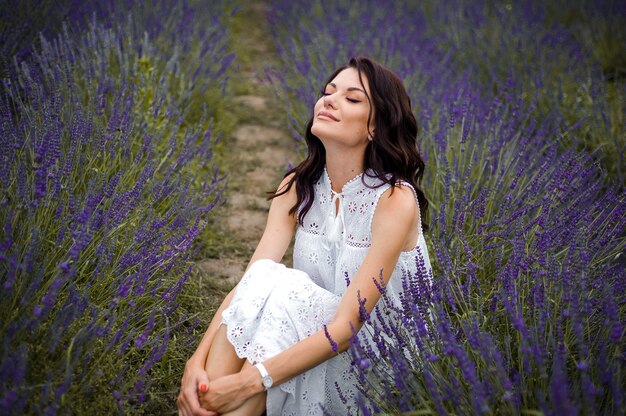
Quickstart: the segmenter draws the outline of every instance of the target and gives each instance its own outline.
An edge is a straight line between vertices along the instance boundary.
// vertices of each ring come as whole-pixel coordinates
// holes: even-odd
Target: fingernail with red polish
[[[200,387],[200,391],[202,392],[206,392],[208,388],[206,384],[201,384]]]

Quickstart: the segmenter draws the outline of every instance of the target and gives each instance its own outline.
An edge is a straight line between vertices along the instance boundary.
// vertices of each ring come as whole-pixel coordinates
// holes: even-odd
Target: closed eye
[[[353,103],[359,103],[362,101],[360,100],[359,100],[351,98],[347,98],[347,100]]]

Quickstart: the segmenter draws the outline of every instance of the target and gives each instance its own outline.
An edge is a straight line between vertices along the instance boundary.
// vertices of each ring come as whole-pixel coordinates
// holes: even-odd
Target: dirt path
[[[282,103],[277,100],[271,86],[263,82],[265,68],[277,59],[270,40],[268,24],[264,14],[268,6],[262,3],[250,2],[239,13],[233,24],[233,38],[238,40],[234,46],[237,54],[239,69],[232,82],[235,95],[232,110],[239,118],[231,137],[227,137],[226,164],[230,173],[225,205],[218,214],[222,223],[217,225],[223,235],[233,239],[236,249],[221,250],[218,257],[199,262],[199,267],[208,274],[234,284],[240,279],[264,229],[269,203],[266,199],[266,192],[272,190],[280,181],[289,163],[295,164],[298,158],[294,141],[286,127],[286,119]]]

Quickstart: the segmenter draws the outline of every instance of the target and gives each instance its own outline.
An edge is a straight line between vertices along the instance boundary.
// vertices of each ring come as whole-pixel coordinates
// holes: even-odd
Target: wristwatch
[[[265,391],[267,391],[271,388],[273,384],[273,380],[271,376],[268,373],[266,369],[263,364],[260,362],[256,364],[255,365],[255,366],[258,370],[260,372],[262,379],[262,383],[264,387]]]

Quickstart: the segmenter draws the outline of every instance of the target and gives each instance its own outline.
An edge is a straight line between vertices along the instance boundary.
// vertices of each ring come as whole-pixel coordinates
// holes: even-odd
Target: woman
[[[369,59],[358,56],[332,74],[315,106],[306,134],[308,157],[288,174],[273,195],[266,228],[242,280],[221,305],[196,351],[187,363],[178,400],[179,413],[183,415],[233,415],[322,414],[322,408],[331,414],[348,414],[354,408],[355,382],[349,371],[349,358],[344,356],[354,331],[361,329],[363,308],[371,313],[381,295],[377,287],[382,278],[391,301],[398,302],[403,276],[431,270],[422,230],[422,219],[427,202],[417,183],[425,167],[416,147],[417,126],[405,88],[394,73]],[[289,269],[279,264],[295,232],[294,269]],[[423,258],[421,271],[415,257]]]

